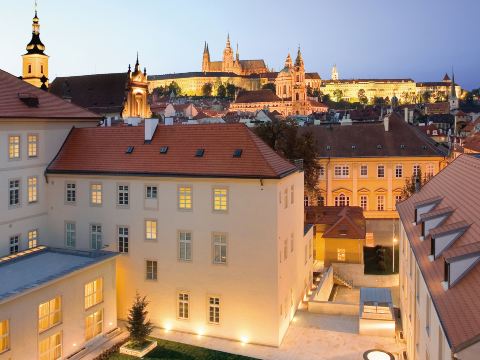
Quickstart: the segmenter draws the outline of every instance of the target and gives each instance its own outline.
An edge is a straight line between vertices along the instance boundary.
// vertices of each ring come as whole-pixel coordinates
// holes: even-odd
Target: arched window
[[[32,71],[32,67],[29,63],[28,68],[28,73],[30,74]]]
[[[298,74],[296,77],[296,82],[300,82],[300,77]]]
[[[285,85],[283,85],[283,94],[286,95],[287,93],[287,86]]]
[[[342,193],[335,197],[335,206],[349,206],[349,197]]]
[[[299,101],[299,95],[300,94],[296,93],[296,101]]]

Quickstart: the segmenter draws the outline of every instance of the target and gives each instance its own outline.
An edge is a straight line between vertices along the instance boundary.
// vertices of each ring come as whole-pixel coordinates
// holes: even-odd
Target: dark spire
[[[455,81],[453,67],[452,68],[452,75],[450,87],[450,99],[457,99],[455,87]]]
[[[144,68],[144,73],[143,71],[145,77],[146,75],[147,77],[147,71],[145,66]]]
[[[135,65],[134,72],[138,72],[139,70],[139,61],[138,50],[137,52],[137,56]]]
[[[32,36],[31,41],[27,44],[26,49],[28,54],[44,54],[45,47],[43,43],[41,42],[40,37],[40,28],[39,19],[37,15],[37,4],[35,1],[35,12],[32,23]]]
[[[302,66],[303,64],[303,60],[301,52],[300,45],[298,47],[297,56],[295,62],[295,66]]]

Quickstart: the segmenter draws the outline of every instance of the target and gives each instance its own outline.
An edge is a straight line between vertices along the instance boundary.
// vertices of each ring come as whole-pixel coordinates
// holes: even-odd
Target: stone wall
[[[339,275],[343,278],[347,280],[352,281],[354,287],[394,287],[399,285],[399,274],[387,275],[364,275],[364,264],[331,263],[335,273]]]

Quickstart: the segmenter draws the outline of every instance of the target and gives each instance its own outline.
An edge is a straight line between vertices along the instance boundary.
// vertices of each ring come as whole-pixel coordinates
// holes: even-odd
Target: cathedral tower
[[[37,15],[37,11],[35,8],[35,14],[32,25],[32,36],[31,40],[26,47],[27,53],[21,56],[23,57],[22,76],[23,80],[37,87],[46,89],[48,85],[48,56],[44,53],[45,47],[40,38],[40,28],[39,19]]]
[[[231,47],[230,42],[229,34],[228,33],[227,38],[226,46],[223,52],[223,58],[222,71],[225,72],[233,72],[234,68],[234,62],[233,51]]]
[[[202,72],[209,72],[210,70],[210,57],[208,44],[205,41],[203,55],[202,68]]]

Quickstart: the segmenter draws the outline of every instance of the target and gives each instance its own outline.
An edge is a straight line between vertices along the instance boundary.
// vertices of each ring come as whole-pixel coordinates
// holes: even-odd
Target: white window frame
[[[65,233],[65,246],[69,248],[75,248],[76,246],[76,223],[72,221],[65,221],[65,227],[64,225]]]
[[[377,201],[377,205],[376,210],[379,211],[385,211],[385,204],[386,196],[384,195],[377,195],[376,197]]]
[[[335,165],[334,168],[334,178],[341,179],[346,179],[350,177],[350,169],[349,165],[345,164],[341,164],[343,165]]]
[[[65,181],[65,203],[68,204],[72,204],[70,205],[76,204],[77,193],[77,189],[76,182],[71,181],[67,181],[66,183]]]
[[[91,249],[96,250],[102,249],[103,243],[103,228],[102,224],[96,223],[91,223],[89,227],[90,229],[90,244],[89,244]]]
[[[208,310],[207,314],[209,323],[217,325],[220,324],[221,320],[221,300],[220,296],[213,295],[209,295],[207,298]]]
[[[38,322],[37,320],[38,328],[38,334],[42,333],[56,326],[61,324],[63,320],[62,307],[63,307],[62,300],[62,296],[56,296],[43,302],[38,305]],[[42,316],[40,313],[40,307],[44,305],[48,306],[48,312]],[[41,328],[40,323],[44,321],[45,319],[47,323],[47,327]],[[56,305],[58,300],[59,305],[58,309],[52,308],[52,305]],[[58,320],[54,323],[54,319],[58,314]]]
[[[11,254],[15,254],[19,252],[20,250],[20,243],[21,235],[19,234],[14,234],[16,235],[11,235],[9,238],[9,253]]]
[[[104,312],[102,308],[98,310],[91,313],[85,317],[85,341],[88,341],[102,334],[104,330]],[[100,315],[98,318],[98,314]]]
[[[177,206],[178,210],[183,211],[192,211],[193,207],[193,188],[191,185],[187,185],[181,184],[183,185],[178,185],[177,190]]]
[[[125,225],[121,225],[117,226],[117,243],[118,251],[119,253],[128,254],[129,252],[129,236],[130,230],[129,232],[129,227]]]
[[[8,200],[9,208],[16,208],[21,206],[21,179],[19,178],[15,178],[13,179],[9,179],[8,181],[9,185],[8,190],[8,195],[9,199]],[[12,200],[13,198],[14,202],[12,204]]]
[[[193,243],[192,236],[192,232],[190,231],[179,230],[177,233],[178,252],[177,257],[178,261],[191,262],[192,260]]]
[[[103,277],[98,277],[84,284],[84,309],[87,310],[103,302],[104,301],[103,290]]]
[[[177,294],[177,319],[184,320],[188,320],[190,316],[190,296],[189,292],[183,291],[179,291]]]
[[[145,240],[148,241],[157,241],[158,239],[158,223],[157,219],[145,219],[144,223],[145,235]],[[151,225],[154,224],[154,226]]]
[[[17,134],[9,134],[8,137],[7,152],[9,161],[16,161],[21,159],[21,135]],[[13,141],[13,139],[18,139],[18,141]]]
[[[33,229],[28,231],[28,249],[38,246],[38,237],[39,239],[38,233],[38,229]]]
[[[220,213],[227,213],[229,209],[229,191],[227,187],[214,187],[212,190],[212,208],[213,212]],[[288,198],[288,194],[287,192],[287,196]]]
[[[93,182],[91,183],[90,184],[90,205],[93,206],[98,207],[102,206],[103,202],[103,184],[100,182]]]
[[[27,179],[27,199],[29,204],[32,204],[38,202],[38,177],[36,176],[29,176]]]
[[[368,176],[368,165],[366,164],[361,164],[360,167],[360,177],[363,178],[367,178]],[[365,170],[365,174],[361,173],[364,171],[362,170]]]
[[[414,164],[412,168],[412,174],[415,178],[416,177],[418,176],[418,172],[421,171],[421,165],[419,164]]]
[[[228,237],[227,233],[219,232],[213,232],[212,235],[212,262],[215,264],[226,265],[228,261]]]
[[[157,281],[158,277],[158,264],[157,260],[153,260],[147,259],[145,261],[145,280],[150,281]],[[149,267],[150,264],[150,269]]]
[[[130,204],[130,185],[121,183],[116,185],[117,193],[117,199],[116,204],[118,208],[128,208]]]
[[[39,154],[39,135],[37,134],[30,133],[28,134],[27,135],[27,155],[29,159],[36,158],[38,158]]]
[[[403,178],[403,165],[401,164],[397,164],[395,167],[395,178],[398,179]]]
[[[386,169],[385,165],[381,164],[378,164],[377,167],[377,178],[384,179],[386,174]]]
[[[39,352],[39,359],[58,360],[62,358],[63,348],[62,349],[63,343],[63,339],[62,332],[60,331],[58,332],[53,334],[41,340],[40,339],[38,344]],[[47,342],[48,340],[48,349],[46,352],[42,353],[40,351],[41,347],[41,343]],[[58,336],[59,340],[60,338],[60,342],[59,344],[55,344],[54,342]],[[56,353],[59,348],[58,357],[54,357]]]
[[[360,195],[360,206],[363,210],[364,211],[368,211],[368,195]]]
[[[157,200],[158,198],[158,186],[156,185],[145,185],[145,199],[150,200]]]

